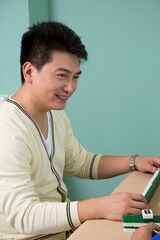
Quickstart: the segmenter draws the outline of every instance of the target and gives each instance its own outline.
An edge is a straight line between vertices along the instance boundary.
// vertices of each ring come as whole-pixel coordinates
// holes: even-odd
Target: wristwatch
[[[135,165],[135,161],[136,157],[140,156],[137,154],[133,154],[135,155],[131,155],[129,162],[129,167],[130,171],[135,171],[136,170]]]

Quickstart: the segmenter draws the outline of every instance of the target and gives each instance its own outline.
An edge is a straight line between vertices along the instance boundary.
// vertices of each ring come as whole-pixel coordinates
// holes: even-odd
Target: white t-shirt
[[[52,151],[52,146],[53,148],[52,143],[52,138],[51,123],[50,115],[51,114],[47,113],[48,125],[48,131],[47,138],[44,137],[41,131],[40,130],[44,143],[46,148],[49,156],[51,155]]]

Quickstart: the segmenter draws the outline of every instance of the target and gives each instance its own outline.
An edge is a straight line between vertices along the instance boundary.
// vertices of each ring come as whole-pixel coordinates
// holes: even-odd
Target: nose
[[[68,79],[66,82],[64,87],[63,88],[64,91],[70,94],[72,94],[76,89],[77,85],[76,81],[72,79]]]

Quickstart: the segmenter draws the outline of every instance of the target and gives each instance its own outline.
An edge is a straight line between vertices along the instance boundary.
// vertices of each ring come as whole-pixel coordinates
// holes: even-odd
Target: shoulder
[[[3,130],[5,129],[6,131],[8,128],[9,132],[10,130],[19,132],[22,131],[28,132],[30,127],[33,126],[33,122],[27,115],[20,106],[16,104],[16,102],[9,100],[11,99],[7,99],[1,104],[0,105],[0,129]]]
[[[15,107],[14,105],[9,103],[7,100],[7,99],[1,103],[0,106],[0,119],[4,119],[7,118],[7,119],[12,116],[12,113],[14,116],[15,111]]]

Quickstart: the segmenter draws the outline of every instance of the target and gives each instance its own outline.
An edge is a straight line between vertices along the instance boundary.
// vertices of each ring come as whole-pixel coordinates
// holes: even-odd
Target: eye
[[[78,80],[80,76],[81,75],[77,75],[73,77],[75,79],[73,80]]]
[[[62,73],[58,74],[58,77],[63,78],[63,79],[66,78],[66,74]]]

